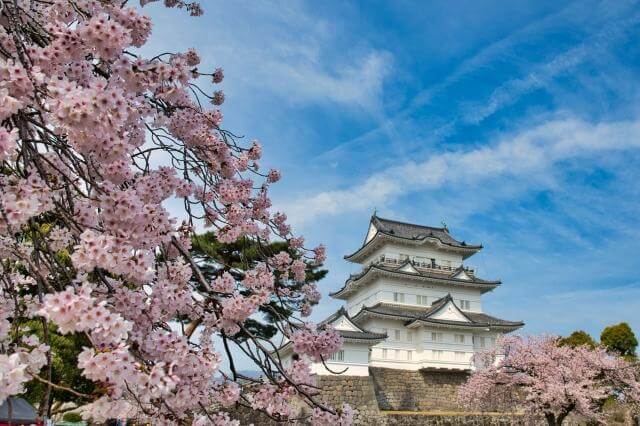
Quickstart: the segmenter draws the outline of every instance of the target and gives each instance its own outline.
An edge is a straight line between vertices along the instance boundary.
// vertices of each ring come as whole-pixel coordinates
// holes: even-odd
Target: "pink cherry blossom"
[[[274,318],[277,328],[292,336],[295,351],[316,359],[325,358],[338,349],[341,340],[335,331],[321,329],[296,318],[309,315],[320,294],[315,283],[305,283],[308,269],[324,260],[324,248],[306,250],[303,237],[293,235],[285,214],[271,211],[270,188],[281,178],[278,170],[261,173],[262,143],[242,140],[223,128],[223,89],[217,87],[210,98],[214,107],[199,99],[198,83],[222,83],[223,69],[203,70],[201,56],[194,50],[143,56],[154,24],[141,8],[110,0],[82,0],[43,2],[4,2],[0,41],[4,51],[0,63],[0,187],[0,404],[7,396],[24,393],[25,383],[35,378],[48,363],[49,342],[28,338],[10,342],[13,326],[35,318],[50,322],[53,337],[82,332],[90,341],[81,351],[76,364],[84,377],[99,384],[102,394],[88,396],[82,417],[99,423],[116,416],[153,424],[239,424],[230,414],[212,411],[212,407],[230,408],[240,401],[287,421],[301,403],[309,406],[315,419],[347,422],[349,409],[336,410],[303,397],[301,391],[313,392],[315,382],[308,364],[297,363],[294,369],[284,367],[261,338],[252,335],[247,324],[273,303],[295,315]],[[290,243],[280,254],[259,249],[258,259],[243,267],[226,263],[214,253],[198,258],[191,251],[191,239],[201,226],[209,226],[218,242],[241,245],[248,240],[261,247],[279,239]],[[251,360],[268,375],[263,380],[243,381],[220,370],[227,348],[219,343],[224,339],[225,344],[250,346]],[[164,5],[198,17],[203,11],[197,3],[185,0],[164,0]],[[211,272],[215,278],[204,278],[203,269]],[[46,413],[52,400],[40,408]],[[183,209],[174,217],[175,205]]]
[[[341,346],[342,340],[338,332],[332,329],[328,329],[320,331],[316,330],[311,327],[305,327],[294,332],[291,336],[291,340],[293,343],[293,348],[296,353],[309,356],[317,362],[318,362],[332,354]]]
[[[601,405],[609,397],[623,398],[630,402],[640,401],[640,383],[637,376],[637,370],[624,360],[606,353],[602,348],[559,346],[557,337],[549,336],[527,337],[507,336],[499,341],[497,347],[476,357],[476,371],[459,391],[459,400],[464,406],[486,410],[524,408],[526,415],[533,419],[544,417],[550,425],[560,425],[569,414],[574,412],[588,419],[598,422],[603,420]]]

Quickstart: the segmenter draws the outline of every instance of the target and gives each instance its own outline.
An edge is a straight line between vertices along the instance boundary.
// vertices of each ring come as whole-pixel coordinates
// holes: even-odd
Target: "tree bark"
[[[545,413],[545,417],[549,426],[557,426],[557,425],[554,413]]]
[[[563,423],[566,418],[570,413],[572,409],[573,408],[570,409],[562,412],[557,415],[557,417],[555,413],[550,413],[548,412],[544,413],[546,421],[549,426],[562,426]]]

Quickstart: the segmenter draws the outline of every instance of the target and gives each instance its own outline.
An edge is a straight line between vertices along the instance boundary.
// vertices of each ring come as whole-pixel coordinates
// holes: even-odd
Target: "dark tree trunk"
[[[552,413],[545,413],[545,417],[549,426],[557,426],[555,415]]]
[[[546,419],[549,426],[562,426],[562,425],[564,421],[571,411],[572,410],[570,410],[559,413],[556,417],[556,413],[550,413],[548,412],[544,414]]]
[[[562,413],[558,416],[557,423],[558,426],[561,426],[564,421],[568,415],[569,415],[570,411],[565,411],[567,412]]]

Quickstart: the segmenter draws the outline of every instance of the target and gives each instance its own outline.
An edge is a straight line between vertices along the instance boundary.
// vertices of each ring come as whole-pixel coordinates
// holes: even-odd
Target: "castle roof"
[[[384,276],[401,279],[406,281],[421,282],[435,284],[452,285],[462,287],[480,289],[481,294],[492,290],[501,284],[501,280],[486,280],[464,273],[464,268],[460,267],[448,274],[446,273],[432,271],[421,268],[415,268],[411,262],[407,260],[399,265],[387,265],[380,263],[370,265],[361,272],[350,277],[345,283],[341,289],[330,294],[330,296],[339,299],[345,299],[371,280],[378,276]]]
[[[354,343],[364,343],[368,345],[374,345],[387,338],[387,334],[383,333],[371,332],[364,329],[359,325],[353,321],[344,307],[341,308],[319,323],[318,326],[323,326],[332,324],[343,318],[347,321],[348,325],[354,328],[350,330],[342,329],[336,329],[339,333],[343,341],[348,341]],[[289,351],[292,347],[292,341],[288,341],[276,350],[281,353]]]
[[[387,335],[384,333],[378,333],[367,331],[354,322],[344,307],[341,308],[323,321],[318,324],[321,326],[331,324],[338,321],[343,316],[349,324],[356,329],[350,330],[336,329],[344,340],[371,340],[378,341],[386,339]]]
[[[464,311],[460,310],[455,303],[450,294],[433,302],[431,306],[422,308],[397,305],[382,302],[370,307],[364,307],[352,318],[356,323],[367,317],[375,317],[402,320],[405,326],[412,328],[422,325],[428,325],[436,327],[455,328],[492,329],[506,331],[512,331],[525,325],[520,321],[511,321],[497,318],[483,313]],[[458,313],[458,318],[454,319],[437,318],[437,314],[443,310],[449,303],[453,305]]]
[[[458,252],[465,258],[470,256],[481,249],[482,245],[467,244],[466,242],[457,240],[450,235],[447,227],[433,227],[402,222],[394,220],[380,218],[374,213],[370,221],[370,227],[375,228],[375,234],[368,237],[360,248],[353,253],[345,256],[346,260],[358,262],[382,241],[393,241],[417,245],[427,243],[431,243],[442,249]]]

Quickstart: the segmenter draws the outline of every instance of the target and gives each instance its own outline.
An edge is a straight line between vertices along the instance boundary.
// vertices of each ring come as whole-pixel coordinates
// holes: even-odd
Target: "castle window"
[[[460,308],[463,310],[470,310],[470,301],[466,300],[459,300]]]
[[[443,340],[443,333],[437,332],[432,332],[431,335],[431,340],[435,342],[442,342]]]
[[[396,341],[400,341],[401,339],[401,330],[394,330],[394,337]]]
[[[344,361],[344,350],[339,350],[338,352],[334,353],[330,356],[330,360],[335,361]]]
[[[394,302],[400,303],[404,303],[404,293],[400,293],[394,292]]]
[[[407,340],[408,342],[412,342],[413,338],[413,334],[412,331],[407,331]]]
[[[443,355],[443,351],[439,350],[433,350],[432,352],[432,356],[434,360],[441,360]]]
[[[417,304],[422,305],[428,305],[428,297],[426,296],[418,295],[416,296]]]
[[[455,334],[455,343],[464,344],[465,342],[465,336],[462,334]]]
[[[486,344],[485,339],[486,341],[485,337],[478,337],[476,341],[478,347],[485,348]]]

